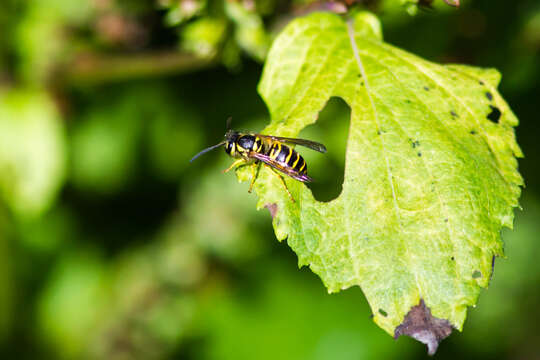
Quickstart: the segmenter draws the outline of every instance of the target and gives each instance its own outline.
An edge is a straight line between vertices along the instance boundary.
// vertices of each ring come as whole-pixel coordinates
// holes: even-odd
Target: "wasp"
[[[222,172],[225,173],[238,166],[252,163],[263,164],[269,168],[272,172],[278,176],[286,191],[290,199],[294,202],[294,199],[289,191],[284,179],[281,173],[302,182],[310,182],[314,180],[307,175],[307,165],[304,159],[294,149],[284,144],[303,146],[322,153],[327,152],[326,148],[323,144],[305,139],[282,137],[252,133],[243,133],[229,129],[224,136],[224,141],[203,150],[193,157],[190,161],[191,162],[203,154],[219,147],[224,146],[226,153],[237,160],[233,162],[231,166]],[[257,166],[257,173],[252,166],[252,179],[248,192],[251,192],[259,170],[261,166]]]

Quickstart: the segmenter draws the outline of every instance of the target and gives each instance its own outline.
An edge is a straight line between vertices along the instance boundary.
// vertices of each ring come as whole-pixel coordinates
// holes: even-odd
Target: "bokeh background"
[[[428,357],[424,346],[408,338],[394,340],[371,322],[370,311],[359,287],[329,296],[319,279],[306,268],[298,269],[293,251],[275,239],[268,210],[255,211],[256,198],[233,175],[220,173],[231,162],[222,151],[211,152],[190,165],[188,160],[201,149],[222,140],[227,116],[232,116],[234,128],[259,131],[270,121],[264,104],[256,92],[264,58],[274,36],[289,19],[321,6],[304,1],[260,0],[0,0],[0,358],[9,359],[409,359]],[[380,15],[386,41],[433,61],[463,63],[499,69],[503,75],[500,90],[521,122],[516,135],[526,157],[519,162],[526,184],[513,229],[502,232],[508,259],[497,259],[490,289],[482,292],[477,308],[471,308],[462,333],[454,332],[441,346],[436,358],[517,359],[540,359],[540,244],[540,144],[537,126],[540,96],[540,3],[536,0],[466,0],[458,10],[439,1],[416,8],[413,0],[370,1],[360,2]],[[319,200],[329,200],[340,194],[349,111],[342,101],[331,100],[316,123],[300,135],[324,142],[330,150],[326,156],[305,152],[315,184],[310,186]]]

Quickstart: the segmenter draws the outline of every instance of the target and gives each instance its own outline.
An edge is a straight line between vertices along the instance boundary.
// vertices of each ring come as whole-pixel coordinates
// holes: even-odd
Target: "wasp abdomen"
[[[274,143],[270,149],[268,156],[279,162],[285,166],[293,169],[299,173],[304,174],[306,173],[307,169],[305,161],[296,151],[292,149],[287,146],[280,143]]]

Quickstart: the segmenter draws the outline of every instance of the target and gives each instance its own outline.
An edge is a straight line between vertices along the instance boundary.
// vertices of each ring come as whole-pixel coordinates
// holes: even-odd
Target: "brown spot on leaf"
[[[270,204],[266,204],[265,207],[266,208],[268,209],[273,219],[276,215],[278,210],[278,207],[276,203],[272,203]]]
[[[441,341],[450,335],[453,329],[453,328],[449,321],[445,319],[440,319],[432,316],[430,310],[421,298],[420,304],[413,307],[411,309],[401,324],[395,329],[394,338],[396,339],[403,335],[409,336],[427,345],[429,355],[434,355]]]

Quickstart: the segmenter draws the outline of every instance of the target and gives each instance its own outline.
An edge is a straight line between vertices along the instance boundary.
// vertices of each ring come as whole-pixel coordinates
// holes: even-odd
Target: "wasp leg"
[[[233,162],[228,168],[222,171],[223,173],[227,173],[228,172],[239,165],[245,162],[245,160],[243,159],[239,159]]]
[[[257,179],[260,169],[260,162],[258,162],[255,167],[253,166],[251,167],[252,173],[252,178],[248,192],[249,193],[251,193],[256,179]],[[256,166],[256,171],[255,169]]]
[[[288,189],[288,188],[284,179],[282,175],[275,170],[275,169],[270,166],[266,164],[263,164],[266,166],[279,178],[287,193],[291,201],[294,203],[295,201]]]

